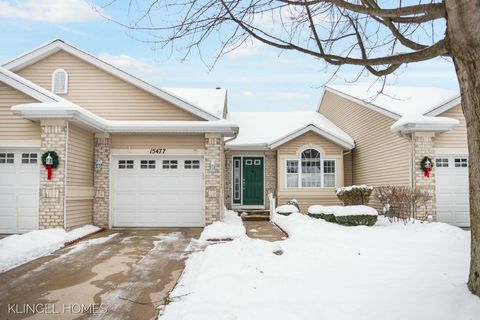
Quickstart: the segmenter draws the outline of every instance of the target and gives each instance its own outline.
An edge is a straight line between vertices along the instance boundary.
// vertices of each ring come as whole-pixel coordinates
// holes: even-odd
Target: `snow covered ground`
[[[246,232],[245,228],[240,217],[233,211],[227,210],[225,209],[223,221],[218,221],[204,228],[199,240],[202,241],[212,241],[231,240],[239,238],[245,236]]]
[[[275,222],[290,234],[290,239],[274,243],[242,237],[230,242],[208,246],[205,251],[193,254],[187,262],[186,270],[171,296],[173,302],[168,305],[160,317],[161,320],[186,319],[228,320],[233,319],[257,320],[272,319],[280,320],[303,319],[369,320],[382,319],[420,319],[451,320],[478,319],[480,312],[480,299],[469,293],[466,285],[469,265],[469,232],[442,223],[416,224],[391,223],[381,217],[374,227],[346,227],[295,213],[289,216],[275,216]]]
[[[38,258],[49,254],[63,247],[66,242],[72,241],[99,230],[100,228],[90,225],[86,225],[68,232],[63,229],[50,229],[33,231],[28,233],[9,236],[0,240],[0,273],[8,270]]]

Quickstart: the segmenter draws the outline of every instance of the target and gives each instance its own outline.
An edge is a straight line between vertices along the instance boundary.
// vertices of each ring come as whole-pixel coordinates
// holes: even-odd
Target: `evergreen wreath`
[[[429,177],[431,171],[433,166],[433,163],[431,158],[427,156],[426,156],[421,160],[420,165],[425,177]]]
[[[46,159],[49,153],[52,158],[52,168],[55,169],[59,166],[59,158],[58,154],[54,151],[47,151],[44,153],[43,154],[41,158],[43,167],[44,166],[46,166]]]

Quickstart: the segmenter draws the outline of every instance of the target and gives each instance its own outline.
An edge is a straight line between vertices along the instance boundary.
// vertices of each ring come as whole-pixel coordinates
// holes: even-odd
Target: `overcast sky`
[[[203,62],[198,53],[192,54],[182,63],[174,53],[172,57],[168,51],[153,50],[152,45],[138,41],[135,34],[101,17],[86,0],[24,0],[10,1],[0,0],[0,30],[2,42],[0,49],[0,60],[5,61],[52,40],[60,38],[78,47],[161,87],[220,87],[228,89],[229,111],[303,111],[316,109],[324,87],[335,68],[326,68],[321,62],[305,56],[291,52],[281,52],[257,43],[251,42],[222,58],[211,71],[205,63],[210,64],[215,58],[215,53],[207,48],[202,53]],[[401,69],[396,76],[391,76],[387,81],[392,84],[415,86],[432,86],[441,87],[457,91],[457,81],[452,63],[444,59],[436,59],[431,61],[409,65]],[[351,67],[344,67],[330,84],[348,84],[355,79],[359,71]],[[102,13],[120,21],[127,14],[120,8],[111,7]],[[358,79],[362,83],[374,81],[373,76]]]

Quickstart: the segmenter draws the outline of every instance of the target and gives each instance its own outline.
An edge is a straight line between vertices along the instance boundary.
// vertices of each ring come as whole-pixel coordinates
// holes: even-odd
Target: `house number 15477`
[[[161,148],[151,148],[150,150],[150,154],[165,154],[166,150],[167,149]]]

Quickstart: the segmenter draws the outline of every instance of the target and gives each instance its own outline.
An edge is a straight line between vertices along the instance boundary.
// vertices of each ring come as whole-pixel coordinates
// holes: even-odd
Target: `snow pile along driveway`
[[[68,232],[63,229],[48,229],[29,232],[24,234],[12,235],[0,240],[0,273],[8,270],[30,261],[49,254],[63,247],[65,243],[78,239],[84,236],[100,230],[100,228],[90,225],[86,225]]]
[[[202,241],[220,241],[231,240],[245,236],[246,232],[241,219],[236,212],[229,210],[225,209],[224,213],[224,217],[223,221],[218,221],[204,228],[199,240]]]
[[[424,319],[446,320],[477,319],[480,312],[480,299],[469,292],[466,285],[469,265],[469,232],[442,223],[420,224],[391,223],[381,218],[374,227],[346,227],[295,213],[289,216],[275,216],[275,222],[290,234],[290,239],[273,243],[243,237],[230,242],[207,247],[205,251],[192,255],[180,282],[171,295],[172,301],[159,318],[163,320],[190,319],[226,320],[231,319],[262,320],[266,319],[287,320],[295,319],[310,320],[328,319],[343,320]],[[280,248],[284,254],[274,254]]]

